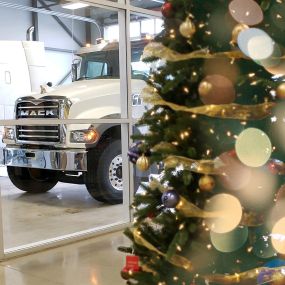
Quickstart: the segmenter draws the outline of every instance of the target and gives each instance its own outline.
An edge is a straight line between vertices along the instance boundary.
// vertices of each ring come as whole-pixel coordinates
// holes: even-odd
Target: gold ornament
[[[139,157],[136,163],[136,166],[138,170],[143,171],[147,171],[149,169],[150,165],[150,159],[144,155],[140,156],[142,157]]]
[[[276,90],[276,94],[277,98],[281,99],[285,99],[285,83],[283,83],[279,85]]]
[[[236,44],[237,42],[237,40],[239,33],[249,28],[247,25],[243,24],[237,24],[234,28],[232,32],[232,37],[231,44]]]
[[[213,86],[211,83],[204,80],[204,81],[201,82],[198,89],[200,96],[207,96],[211,90],[212,90]]]
[[[189,39],[190,38],[191,38],[196,31],[195,25],[194,24],[189,18],[188,16],[185,21],[180,25],[179,30],[182,36]]]
[[[202,191],[206,191],[208,192],[212,191],[215,186],[215,181],[213,177],[208,175],[206,175],[204,176],[199,179],[199,187]]]

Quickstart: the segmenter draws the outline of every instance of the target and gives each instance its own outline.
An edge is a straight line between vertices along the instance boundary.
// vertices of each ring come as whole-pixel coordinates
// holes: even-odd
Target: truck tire
[[[52,189],[56,185],[58,181],[57,176],[55,172],[50,170],[33,169],[29,168],[17,167],[7,166],[7,170],[9,178],[14,185],[19,189],[26,192],[31,193],[43,193],[48,191]]]
[[[97,200],[102,202],[106,202],[112,204],[117,204],[122,203],[123,197],[122,163],[121,146],[121,141],[112,139],[110,142],[102,144],[99,148],[90,149],[88,152],[88,160],[86,178],[86,186],[88,191],[93,198]]]

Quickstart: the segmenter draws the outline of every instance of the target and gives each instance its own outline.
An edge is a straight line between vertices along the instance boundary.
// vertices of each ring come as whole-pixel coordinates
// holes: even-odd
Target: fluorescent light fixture
[[[78,2],[73,3],[75,2],[71,3],[67,3],[62,5],[63,8],[68,9],[74,10],[77,9],[83,8],[89,6],[89,4]]]

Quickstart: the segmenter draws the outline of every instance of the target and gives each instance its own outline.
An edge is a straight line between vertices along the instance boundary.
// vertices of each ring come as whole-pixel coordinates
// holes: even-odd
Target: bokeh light
[[[236,141],[235,147],[236,153],[241,162],[248,166],[253,167],[258,167],[262,166],[267,163],[271,155],[272,151],[272,147],[271,142],[267,135],[262,131],[258,129],[254,128],[247,128],[239,135]]]
[[[277,252],[281,254],[285,254],[285,217],[281,219],[274,225],[274,226],[272,230],[271,237],[271,241],[274,248]]]
[[[209,212],[213,212],[217,213],[217,217],[213,218],[209,218],[205,219],[205,223],[206,223],[210,230],[216,233],[226,233],[231,231],[235,229],[239,224],[241,220],[243,212],[241,205],[238,199],[232,195],[226,194],[218,194],[209,199],[206,204],[205,210]]]
[[[232,16],[237,22],[249,25],[255,25],[263,21],[263,13],[261,8],[255,1],[251,0],[233,0],[229,5],[229,9],[230,13]]]
[[[273,257],[276,253],[273,248],[271,242],[270,233],[271,232],[266,229],[267,228],[262,226],[262,227],[257,228],[253,231],[255,232],[253,243],[253,249],[252,251],[257,257],[265,259]]]
[[[233,252],[239,249],[244,245],[247,240],[248,236],[248,228],[246,227],[239,227],[228,233],[219,234],[221,233],[216,233],[212,231],[210,233],[211,242],[216,249],[221,252]]]
[[[250,178],[247,183],[244,187],[239,189],[235,192],[237,197],[239,198],[242,205],[244,207],[247,209],[257,211],[262,211],[266,209],[272,205],[274,201],[277,181],[275,176],[265,169],[261,169],[253,168],[251,172]]]
[[[246,166],[242,163],[240,161],[236,156],[228,152],[225,152],[219,156],[220,161],[224,164],[220,167],[221,175],[219,176],[219,180],[223,186],[224,187],[229,190],[236,190],[240,189],[244,187],[249,183],[251,176],[252,168]]]
[[[240,32],[238,36],[238,45],[242,52],[249,57],[250,57],[254,60],[263,60],[268,58],[271,57],[274,51],[274,42],[263,30],[255,28],[250,28]]]

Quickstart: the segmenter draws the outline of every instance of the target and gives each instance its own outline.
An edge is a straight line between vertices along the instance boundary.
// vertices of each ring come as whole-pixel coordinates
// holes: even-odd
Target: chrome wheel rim
[[[118,191],[122,191],[123,189],[122,167],[122,155],[120,154],[113,158],[113,159],[110,164],[109,169],[109,179],[110,183],[114,189]]]

